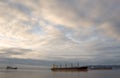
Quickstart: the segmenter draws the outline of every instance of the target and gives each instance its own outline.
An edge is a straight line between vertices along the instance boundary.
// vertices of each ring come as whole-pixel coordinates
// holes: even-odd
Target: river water
[[[19,69],[17,70],[0,70],[0,78],[120,78],[120,70],[91,70],[87,72],[53,72],[48,69],[34,70],[27,70]]]

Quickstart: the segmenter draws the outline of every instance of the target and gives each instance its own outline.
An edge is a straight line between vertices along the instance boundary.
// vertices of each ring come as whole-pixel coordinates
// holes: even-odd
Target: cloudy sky
[[[23,0],[25,1],[19,0],[0,0],[0,59],[1,57],[0,62],[3,63],[8,59],[19,59],[19,62],[24,59],[25,60],[31,60],[31,63],[34,63],[34,60],[55,61],[77,61],[86,63],[107,64],[120,64],[120,0]]]

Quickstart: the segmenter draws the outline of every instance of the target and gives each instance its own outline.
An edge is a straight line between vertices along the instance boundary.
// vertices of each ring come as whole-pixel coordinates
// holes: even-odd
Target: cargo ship
[[[6,69],[19,69],[17,67],[7,66]]]
[[[71,67],[69,68],[51,68],[52,71],[88,71],[88,67]]]
[[[58,67],[54,65],[53,66],[51,69],[53,71],[86,71],[84,72],[88,71],[88,67],[87,66],[75,67]]]

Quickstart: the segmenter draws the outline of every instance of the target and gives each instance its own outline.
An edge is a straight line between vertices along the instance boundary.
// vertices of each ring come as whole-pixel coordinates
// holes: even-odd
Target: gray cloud
[[[31,52],[32,50],[31,49],[27,49],[17,48],[4,48],[6,49],[1,49],[0,52],[0,57],[4,57],[8,58],[12,56],[13,55],[23,55],[27,52]]]

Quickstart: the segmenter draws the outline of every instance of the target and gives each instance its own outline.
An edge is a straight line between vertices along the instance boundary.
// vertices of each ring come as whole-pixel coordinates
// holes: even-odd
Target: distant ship
[[[6,69],[19,69],[17,67],[7,66]]]
[[[113,67],[111,66],[92,66],[90,67],[89,68],[89,69],[94,70],[112,70]]]

